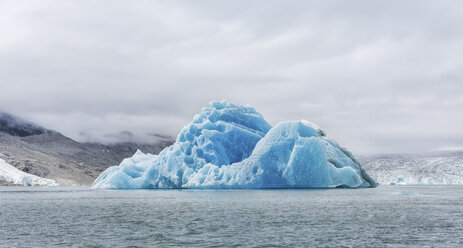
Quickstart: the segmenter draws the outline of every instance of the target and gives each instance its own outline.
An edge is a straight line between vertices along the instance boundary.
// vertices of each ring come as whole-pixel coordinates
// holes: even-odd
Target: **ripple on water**
[[[292,246],[324,246],[328,247],[351,246],[463,247],[463,186],[382,186],[374,189],[308,190],[141,190],[124,191],[58,187],[46,188],[0,187],[0,247],[154,247],[220,247],[243,246],[247,247]]]

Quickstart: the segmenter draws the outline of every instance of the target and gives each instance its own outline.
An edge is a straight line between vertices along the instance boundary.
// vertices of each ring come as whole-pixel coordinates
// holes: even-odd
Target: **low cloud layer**
[[[112,141],[125,131],[149,140],[153,133],[176,135],[182,127],[211,100],[227,99],[232,102],[253,105],[272,124],[291,119],[309,119],[325,129],[328,135],[357,154],[406,152],[410,153],[463,147],[463,14],[463,3],[459,1],[172,1],[69,1],[0,1],[0,109],[23,117],[82,141]]]

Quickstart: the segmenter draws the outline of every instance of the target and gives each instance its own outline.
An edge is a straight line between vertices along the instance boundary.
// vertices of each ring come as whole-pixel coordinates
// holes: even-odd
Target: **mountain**
[[[37,125],[27,121],[15,116],[5,113],[0,113],[0,132],[2,132],[14,136],[23,137],[35,135],[39,135],[50,131]]]
[[[441,152],[437,152],[421,154],[391,154],[363,157],[359,157],[359,160],[362,165],[379,184],[384,185],[396,185],[451,184],[463,184],[463,151],[445,151]]]
[[[12,115],[4,113],[0,113],[0,159],[24,172],[44,178],[52,179],[61,185],[91,185],[96,177],[104,170],[109,167],[114,165],[118,165],[124,158],[132,156],[138,149],[144,152],[155,154],[159,153],[164,147],[171,145],[173,141],[171,137],[161,135],[153,136],[153,141],[149,144],[142,144],[130,142],[109,144],[91,143],[81,143],[67,137],[56,131],[50,130]]]

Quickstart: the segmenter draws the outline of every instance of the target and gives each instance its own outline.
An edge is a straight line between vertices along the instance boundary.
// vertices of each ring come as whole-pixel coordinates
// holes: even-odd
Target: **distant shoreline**
[[[25,186],[20,184],[15,184],[10,182],[0,180],[0,186]]]

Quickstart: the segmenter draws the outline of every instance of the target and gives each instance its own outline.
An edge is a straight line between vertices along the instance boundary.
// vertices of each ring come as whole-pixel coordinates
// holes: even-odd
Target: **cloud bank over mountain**
[[[110,5],[105,1],[39,1],[1,1],[0,6],[0,84],[1,90],[0,109],[59,131],[77,140],[112,140],[124,131],[149,140],[149,133],[175,134],[207,101],[224,99],[241,104],[250,104],[258,108],[272,125],[284,120],[306,118],[318,123],[334,138],[356,153],[397,152],[417,152],[445,147],[463,147],[462,115],[463,103],[463,21],[461,1],[428,1],[384,2],[358,1],[354,2],[334,1],[325,2],[305,1],[203,1],[199,2],[179,1],[112,1]]]

